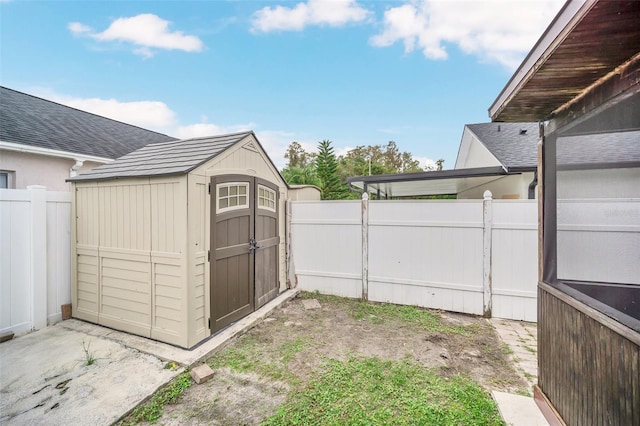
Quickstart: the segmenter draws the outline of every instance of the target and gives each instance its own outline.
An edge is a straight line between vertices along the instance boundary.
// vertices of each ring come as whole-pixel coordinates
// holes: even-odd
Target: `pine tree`
[[[347,189],[341,181],[337,171],[338,167],[337,161],[330,140],[322,140],[318,146],[318,155],[316,159],[316,172],[317,176],[320,180],[321,186],[321,198],[326,200],[337,199],[344,199],[347,195]]]

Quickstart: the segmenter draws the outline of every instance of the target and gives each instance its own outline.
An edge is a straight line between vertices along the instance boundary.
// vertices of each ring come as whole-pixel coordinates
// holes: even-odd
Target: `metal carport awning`
[[[466,190],[512,175],[520,174],[526,171],[531,171],[535,169],[527,170],[507,171],[501,166],[491,167],[461,169],[387,175],[360,176],[348,178],[347,181],[350,187],[376,194],[381,198],[402,197],[434,195],[454,195]]]

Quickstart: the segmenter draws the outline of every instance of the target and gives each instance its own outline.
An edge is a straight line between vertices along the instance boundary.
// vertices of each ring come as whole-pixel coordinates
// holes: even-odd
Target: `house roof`
[[[623,167],[629,166],[636,167],[640,166],[640,129],[631,131],[624,131],[583,135],[565,136],[558,139],[556,156],[558,169],[572,169],[578,167],[600,168]]]
[[[237,143],[250,136],[256,137],[252,131],[166,142],[147,145],[112,162],[95,168],[88,172],[69,179],[68,181],[105,180],[130,177],[145,177],[180,174],[187,173],[216,156]]]
[[[551,118],[554,112],[575,98],[592,85],[640,52],[640,2],[635,0],[606,1],[602,0],[568,0],[488,110],[491,121],[539,121]]]
[[[466,126],[503,166],[507,170],[534,170],[537,166],[537,150],[536,146],[539,136],[538,123],[525,122],[521,123],[489,123],[467,124]]]
[[[0,142],[6,142],[102,158],[115,159],[148,144],[176,140],[169,136],[113,120],[0,86]]]

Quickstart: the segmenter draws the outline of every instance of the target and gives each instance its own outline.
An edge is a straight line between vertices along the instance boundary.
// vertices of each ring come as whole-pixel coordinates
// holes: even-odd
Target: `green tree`
[[[341,180],[337,170],[338,166],[336,158],[330,140],[324,140],[318,143],[318,154],[316,158],[316,172],[321,184],[321,199],[343,199],[347,197],[347,190],[346,186]]]
[[[315,157],[315,153],[310,153],[306,152],[299,142],[293,141],[289,146],[283,158],[288,159],[287,168],[292,167],[298,167],[303,169],[312,164]]]
[[[314,162],[306,167],[290,166],[282,170],[282,174],[285,180],[290,184],[313,185],[320,187],[321,185],[320,181],[317,175]]]
[[[417,172],[423,171],[419,164],[419,161],[413,159],[411,153],[407,152],[401,152],[394,141],[389,141],[386,146],[381,145],[365,146],[358,146],[339,158],[339,174],[341,178],[345,179],[352,176],[359,176],[402,173]]]

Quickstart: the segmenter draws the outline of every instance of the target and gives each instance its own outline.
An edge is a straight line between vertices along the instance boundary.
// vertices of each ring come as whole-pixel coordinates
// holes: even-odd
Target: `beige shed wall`
[[[188,300],[187,279],[187,175],[172,177],[126,179],[92,183],[76,183],[74,231],[77,243],[75,247],[77,263],[72,294],[73,313],[75,317],[181,346],[188,346],[187,331]]]
[[[11,172],[10,180],[13,179],[12,189],[26,189],[27,186],[34,185],[41,185],[46,186],[48,190],[55,191],[70,191],[71,187],[70,183],[64,181],[70,177],[70,169],[75,164],[75,160],[68,158],[64,158],[34,154],[5,150],[0,150],[0,170]],[[87,161],[80,170],[80,173],[85,172],[101,164]]]
[[[309,185],[291,185],[288,192],[289,198],[293,201],[319,201],[321,198],[321,192],[319,188],[315,186]]]

